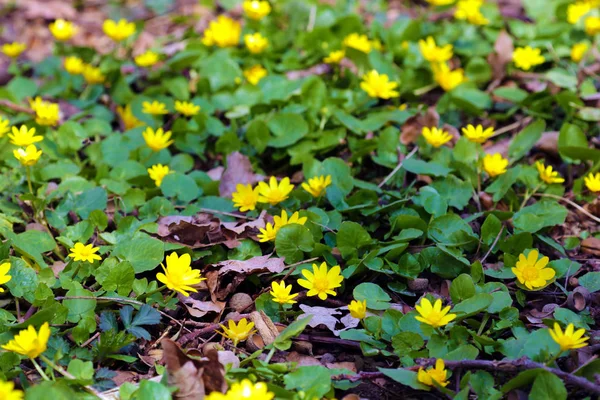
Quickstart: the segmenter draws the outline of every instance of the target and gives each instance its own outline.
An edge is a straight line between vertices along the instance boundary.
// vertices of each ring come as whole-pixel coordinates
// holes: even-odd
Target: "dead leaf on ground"
[[[439,122],[439,115],[435,109],[435,107],[429,107],[424,114],[418,114],[411,117],[402,125],[400,138],[400,142],[404,145],[414,143],[421,133],[423,127],[437,127]]]
[[[297,363],[297,366],[316,366],[314,365],[322,366],[321,362],[314,357],[301,354],[295,351],[291,351],[286,358],[287,361]]]
[[[200,318],[211,312],[217,313],[221,313],[225,306],[225,302],[202,301],[194,299],[190,296],[186,297],[179,294],[178,296],[179,300],[183,303],[190,315],[196,318]]]
[[[270,318],[262,311],[255,311],[250,314],[250,320],[255,323],[255,328],[257,332],[261,337],[263,341],[264,345],[268,345],[274,342],[279,333],[279,331],[274,324]]]
[[[265,177],[254,173],[249,158],[238,152],[233,152],[227,156],[227,166],[222,175],[219,187],[219,192],[221,197],[230,198],[233,192],[236,192],[236,184],[249,184],[253,185],[258,182],[264,180]]]
[[[488,62],[492,69],[492,74],[494,81],[500,81],[506,76],[506,67],[512,60],[514,48],[512,37],[503,29],[498,35],[494,47],[495,52],[490,54],[488,57]]]
[[[544,132],[541,137],[536,144],[535,147],[540,150],[548,154],[553,155],[558,155],[558,138],[559,132],[555,131],[550,132]]]
[[[600,257],[600,239],[593,237],[588,237],[581,242],[581,250],[585,253],[594,255]]]
[[[326,74],[331,71],[331,67],[327,64],[318,64],[304,70],[300,70],[288,71],[285,76],[290,80],[296,80],[305,78],[310,76],[317,75],[322,75]]]
[[[301,319],[308,316],[312,316],[312,317],[308,325],[314,328],[320,325],[323,325],[337,336],[343,331],[358,326],[359,320],[350,316],[350,313],[339,319],[335,316],[342,314],[341,310],[346,309],[348,307],[334,308],[329,308],[317,306],[313,307],[301,304],[300,308],[304,313],[297,318]],[[341,329],[336,328],[339,323],[345,326]]]

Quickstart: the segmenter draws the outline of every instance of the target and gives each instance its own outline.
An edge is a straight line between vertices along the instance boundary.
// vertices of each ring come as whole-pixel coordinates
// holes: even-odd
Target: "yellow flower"
[[[469,141],[477,143],[484,143],[488,139],[494,135],[494,128],[490,127],[485,130],[482,125],[477,125],[476,127],[470,124],[466,127],[462,128],[462,132]]]
[[[362,320],[366,317],[366,311],[367,309],[366,300],[361,301],[353,300],[352,300],[348,307],[351,316],[354,318]]]
[[[453,4],[455,0],[426,0],[428,3],[437,6],[443,6]]]
[[[387,74],[379,74],[376,70],[372,70],[363,76],[363,80],[360,85],[360,86],[370,97],[375,98],[388,99],[398,97],[399,93],[395,90],[398,86],[398,82],[390,82]]]
[[[591,11],[592,5],[585,1],[581,1],[569,5],[567,9],[567,21],[571,24],[575,24],[586,14]]]
[[[120,117],[126,130],[129,130],[141,125],[143,123],[135,117],[132,112],[131,105],[127,104],[125,107],[119,106],[116,107],[116,112]]]
[[[419,46],[421,53],[426,60],[432,63],[442,63],[447,61],[451,59],[453,55],[453,46],[449,44],[439,47],[437,46],[435,41],[432,36],[428,36],[425,40],[419,40]]]
[[[325,63],[332,64],[338,64],[345,56],[345,51],[343,50],[337,50],[329,53],[329,55],[323,59],[324,64]]]
[[[248,18],[255,20],[260,20],[266,16],[271,12],[271,7],[268,1],[256,0],[245,0],[243,3],[244,12]]]
[[[333,266],[329,271],[326,264],[324,261],[319,267],[316,263],[312,265],[312,272],[307,269],[302,270],[302,275],[307,279],[298,279],[298,284],[303,287],[309,290],[306,296],[313,296],[317,295],[321,300],[326,300],[328,295],[336,296],[334,289],[340,287],[343,280],[343,278],[340,274],[341,270],[339,266]]]
[[[314,197],[318,197],[324,194],[327,187],[331,184],[332,180],[330,175],[325,176],[321,175],[321,176],[310,178],[307,183],[302,183],[302,188],[308,192]]]
[[[586,42],[579,42],[581,43],[577,43],[572,46],[570,55],[573,62],[579,63],[583,58],[587,51],[589,47],[588,43]]]
[[[370,53],[372,46],[371,42],[366,35],[362,35],[357,33],[352,33],[345,37],[343,42],[343,46],[353,48],[360,51],[364,53]]]
[[[20,148],[13,150],[13,154],[16,159],[24,166],[31,166],[35,165],[38,161],[42,154],[42,150],[38,151],[35,145],[31,144],[24,148]]]
[[[11,265],[8,261],[4,263],[0,264],[0,285],[2,285],[8,282],[12,279],[12,276],[8,274],[11,267]],[[4,289],[0,287],[0,293],[4,292]]]
[[[280,228],[287,225],[292,224],[296,224],[303,225],[307,222],[307,217],[300,217],[298,211],[294,212],[288,219],[287,211],[283,210],[282,209],[281,216],[274,216],[274,222],[276,227]]]
[[[452,139],[452,135],[442,129],[439,129],[435,127],[430,128],[428,127],[422,127],[422,134],[423,136],[429,144],[436,148],[440,147]]]
[[[235,207],[239,208],[241,212],[251,211],[255,209],[258,201],[259,195],[259,190],[258,185],[254,190],[250,184],[236,184],[236,191],[232,193],[232,198]]]
[[[378,51],[382,51],[383,49],[383,45],[381,41],[377,39],[375,39],[371,41],[372,48]]]
[[[25,43],[14,42],[13,43],[9,43],[2,45],[2,52],[7,56],[13,58],[15,58],[25,51],[26,47]]]
[[[492,155],[488,153],[483,159],[483,167],[490,177],[495,177],[504,174],[508,165],[509,161],[503,158],[501,154],[497,153]]]
[[[546,183],[550,184],[557,183],[563,183],[565,180],[561,177],[557,171],[553,171],[552,166],[545,166],[541,161],[537,161],[535,164],[538,171],[540,179]]]
[[[259,33],[255,33],[253,34],[246,34],[244,37],[244,41],[247,48],[252,54],[259,54],[263,52],[267,48],[268,44],[268,39],[263,36]]]
[[[457,9],[455,10],[454,17],[461,20],[466,20],[470,23],[476,25],[487,25],[489,21],[481,12],[482,0],[459,0],[457,4]]]
[[[86,245],[80,242],[75,243],[74,247],[70,249],[71,253],[68,255],[75,261],[82,261],[92,263],[96,260],[100,260],[102,259],[100,255],[96,254],[99,250],[99,247],[93,247],[93,244]]]
[[[574,326],[571,322],[567,327],[564,333],[559,325],[556,321],[554,324],[554,329],[549,329],[549,333],[552,338],[560,347],[561,352],[568,350],[581,348],[587,346],[585,342],[589,340],[589,337],[582,337],[585,333],[585,329],[574,330]]]
[[[273,206],[285,200],[289,197],[290,192],[294,189],[294,185],[291,185],[289,178],[283,178],[279,184],[278,183],[276,178],[272,176],[269,181],[269,184],[262,182],[258,183],[260,197],[259,197],[258,201],[262,203],[268,203]]]
[[[0,399],[7,400],[22,400],[24,395],[22,391],[14,388],[14,383],[9,381],[7,382],[0,380]]]
[[[85,81],[90,84],[98,84],[103,83],[106,78],[104,74],[101,72],[100,68],[87,64],[84,67],[83,74]]]
[[[245,379],[240,382],[233,383],[229,390],[224,394],[217,391],[212,392],[206,396],[205,400],[271,400],[275,397],[274,393],[268,391],[267,384],[260,382],[253,384],[249,379]]]
[[[168,166],[160,164],[157,164],[152,166],[152,167],[147,169],[147,171],[150,177],[155,183],[157,187],[160,187],[163,179],[166,176],[170,173],[170,170]]]
[[[446,63],[439,63],[435,64],[432,64],[433,74],[434,80],[441,86],[444,91],[451,91],[462,83],[466,81],[463,69],[456,69],[451,71],[449,67]]]
[[[0,138],[4,137],[4,135],[10,131],[9,124],[10,126],[10,121],[0,116]]]
[[[39,96],[34,99],[30,100],[30,108],[34,111],[36,116],[35,120],[39,125],[46,126],[53,126],[57,125],[60,119],[60,110],[58,104],[44,101]]]
[[[254,322],[248,322],[246,318],[242,318],[237,324],[232,320],[228,320],[228,328],[221,324],[220,325],[224,332],[218,332],[223,336],[233,341],[235,347],[241,341],[245,340],[253,333],[257,331],[253,329],[254,327]]]
[[[587,188],[591,191],[595,193],[600,191],[600,173],[595,173],[597,174],[590,173],[588,176],[584,177],[584,181]]]
[[[272,289],[270,293],[273,298],[273,301],[282,304],[293,304],[297,302],[293,299],[299,294],[291,294],[292,285],[286,285],[284,281],[279,282],[281,283],[274,282],[273,281],[271,285]]]
[[[49,29],[52,34],[57,40],[62,41],[67,41],[77,33],[78,27],[70,21],[66,21],[62,19],[58,19],[49,25]]]
[[[449,305],[442,309],[442,301],[438,298],[432,306],[431,302],[427,298],[423,298],[418,306],[417,304],[415,308],[419,315],[415,317],[416,320],[436,328],[444,326],[456,318],[456,314],[449,314],[450,309]]]
[[[252,67],[243,71],[243,74],[247,81],[253,85],[257,85],[266,75],[267,77],[267,70],[260,65],[256,65]]]
[[[541,64],[545,62],[545,58],[541,54],[541,50],[530,46],[524,47],[519,47],[514,50],[513,55],[513,61],[516,67],[526,71],[530,70],[534,66]]]
[[[70,56],[65,58],[64,63],[64,67],[66,71],[70,74],[74,75],[78,75],[83,73],[85,68],[85,64],[81,58],[74,56]]]
[[[224,15],[220,15],[216,20],[211,21],[208,28],[204,32],[204,36],[202,40],[203,44],[207,46],[212,46],[216,45],[219,47],[236,47],[239,43],[241,32],[241,27],[240,23]]]
[[[108,37],[114,41],[119,42],[124,40],[135,34],[136,30],[135,24],[124,19],[120,19],[118,22],[113,20],[105,20],[103,24],[103,31]]]
[[[140,67],[145,68],[150,67],[156,64],[159,60],[159,55],[156,53],[150,50],[149,50],[144,53],[139,55],[134,58],[135,63]]]
[[[266,223],[266,225],[264,229],[263,228],[259,228],[260,233],[257,237],[261,243],[262,243],[275,240],[279,229],[279,227],[274,224],[270,223]]]
[[[175,105],[174,106],[175,110],[185,116],[189,117],[197,115],[200,110],[200,106],[194,104],[190,102],[182,101],[175,101]]]
[[[32,359],[37,357],[47,350],[47,343],[51,333],[48,322],[46,322],[40,327],[39,332],[35,330],[34,325],[29,325],[27,329],[22,330],[11,340],[6,344],[1,346],[3,349],[17,353],[28,357]]]
[[[155,115],[161,115],[168,114],[168,109],[167,111],[166,106],[164,103],[156,101],[151,102],[145,101],[142,104],[142,112],[146,114]]]
[[[592,36],[597,34],[600,33],[600,17],[592,16],[590,16],[585,19],[584,23],[585,31],[588,35]]]
[[[197,292],[197,290],[191,286],[198,284],[207,278],[202,278],[199,270],[191,269],[191,259],[190,255],[186,253],[179,257],[174,251],[166,257],[166,268],[161,262],[161,267],[163,268],[164,274],[159,272],[156,276],[157,280],[166,285],[168,289],[176,291],[187,297],[189,296],[189,292]]]
[[[35,128],[28,129],[26,125],[21,125],[20,129],[15,126],[12,127],[12,133],[7,135],[11,141],[11,143],[17,146],[21,146],[25,147],[43,140],[43,136],[35,136],[36,130]]]
[[[526,258],[522,252],[519,256],[519,260],[516,262],[516,266],[511,269],[520,283],[525,285],[530,290],[543,287],[555,276],[555,271],[551,268],[546,268],[550,258],[544,256],[538,261],[539,253],[537,250],[531,250]]]
[[[157,152],[170,146],[173,142],[173,140],[170,140],[171,136],[171,131],[164,132],[162,128],[158,128],[155,132],[151,127],[147,127],[147,129],[142,134],[145,141],[148,147],[150,147],[153,151]]]
[[[447,380],[447,371],[445,368],[444,359],[437,359],[436,361],[435,368],[430,368],[425,370],[421,367],[418,372],[417,377],[418,381],[426,385],[430,386],[434,386],[434,381],[443,387],[447,386],[449,383]]]

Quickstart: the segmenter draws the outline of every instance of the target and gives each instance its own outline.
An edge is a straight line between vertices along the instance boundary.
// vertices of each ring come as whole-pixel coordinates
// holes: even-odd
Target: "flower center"
[[[539,275],[539,271],[533,266],[529,266],[524,268],[522,274],[525,280],[528,281],[532,281],[538,279]]]
[[[329,281],[325,278],[315,278],[313,282],[313,284],[314,288],[320,292],[324,292],[329,289]]]

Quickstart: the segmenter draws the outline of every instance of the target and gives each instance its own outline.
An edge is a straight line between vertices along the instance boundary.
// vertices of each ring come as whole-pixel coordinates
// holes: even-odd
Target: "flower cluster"
[[[444,91],[451,91],[466,80],[462,69],[451,70],[448,62],[453,56],[453,46],[448,44],[441,47],[437,45],[434,38],[430,36],[423,40],[423,39],[419,41],[419,48],[424,59],[430,62],[434,80]]]

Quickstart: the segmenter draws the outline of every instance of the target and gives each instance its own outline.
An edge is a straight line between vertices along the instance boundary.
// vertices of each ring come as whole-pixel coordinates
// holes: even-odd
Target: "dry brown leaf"
[[[437,127],[439,122],[439,115],[435,109],[435,107],[431,107],[423,114],[418,114],[411,117],[404,123],[401,129],[400,142],[404,145],[414,143],[421,133],[423,127]]]
[[[313,307],[301,304],[300,308],[304,313],[297,318],[300,319],[311,315],[312,317],[308,325],[314,328],[320,325],[323,325],[337,336],[343,331],[358,326],[359,320],[352,317],[349,313],[340,319],[335,316],[343,314],[341,313],[342,308],[329,308],[317,306]],[[337,323],[344,325],[344,328],[340,329],[336,329]]]
[[[222,312],[226,304],[222,302],[202,301],[194,299],[191,296],[185,297],[180,294],[178,296],[179,300],[183,303],[187,310],[192,316],[196,318],[200,318],[204,316],[209,312],[220,313]]]
[[[257,182],[264,180],[264,176],[260,175],[254,174],[250,159],[238,152],[233,152],[227,156],[227,166],[222,175],[219,187],[219,192],[221,197],[231,197],[232,193],[236,191],[236,184],[249,184],[253,185]]]
[[[555,131],[550,132],[544,132],[541,137],[536,144],[536,148],[548,154],[553,155],[558,155],[558,138],[559,132]]]
[[[327,64],[318,64],[306,69],[302,70],[288,71],[285,76],[290,80],[296,80],[305,78],[310,76],[317,75],[323,75],[328,73],[331,71],[331,67]]]
[[[320,366],[322,365],[320,361],[313,357],[305,355],[303,355],[295,351],[291,351],[286,358],[287,361],[297,363],[297,366],[313,366],[317,365]]]
[[[255,328],[262,339],[264,345],[268,345],[274,342],[279,333],[278,329],[276,327],[273,323],[271,319],[262,311],[255,311],[250,313],[250,317],[251,321],[255,323]]]
[[[600,256],[600,239],[593,237],[588,237],[581,242],[581,249],[584,253],[591,254],[596,256]]]

